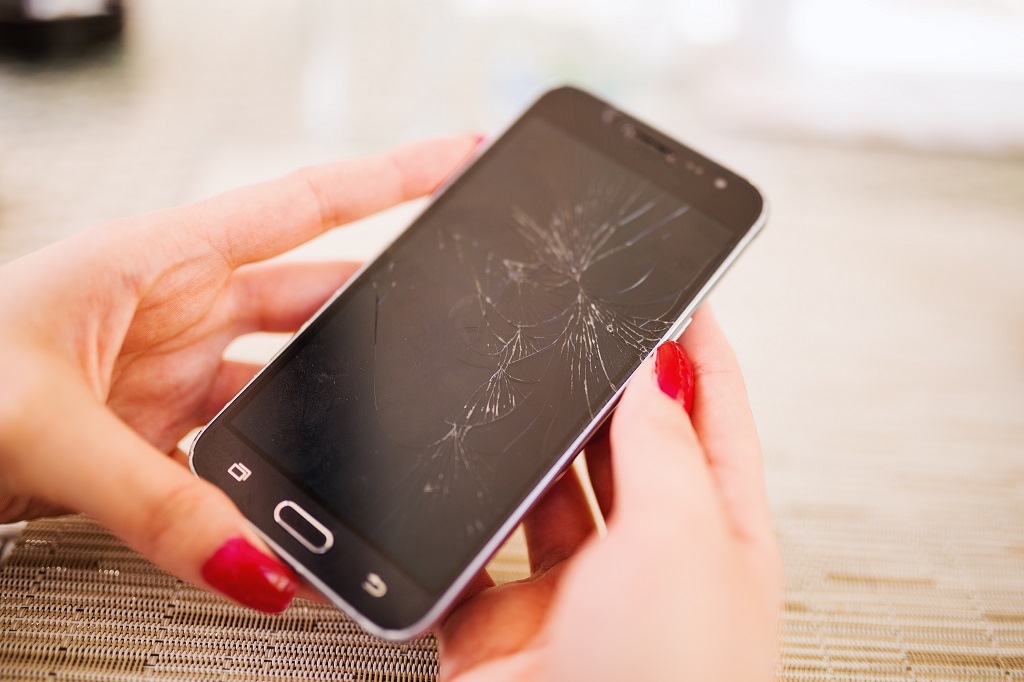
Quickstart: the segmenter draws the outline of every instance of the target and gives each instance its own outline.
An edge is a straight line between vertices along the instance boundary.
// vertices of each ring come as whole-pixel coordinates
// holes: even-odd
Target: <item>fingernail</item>
[[[659,346],[656,352],[655,372],[659,388],[670,397],[682,403],[687,413],[692,413],[695,380],[693,365],[682,346],[678,342],[670,341]]]
[[[202,575],[209,584],[224,594],[252,608],[269,613],[278,613],[285,610],[294,597],[297,587],[297,577],[287,566],[261,552],[241,536],[229,540],[216,551],[202,566]]]
[[[473,136],[475,140],[475,145],[478,147],[482,146],[487,139],[485,135],[477,134]]]

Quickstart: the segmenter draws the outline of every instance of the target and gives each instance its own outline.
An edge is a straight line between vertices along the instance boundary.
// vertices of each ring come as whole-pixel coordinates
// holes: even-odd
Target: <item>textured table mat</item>
[[[34,524],[3,574],[1,613],[0,676],[4,679],[43,679],[58,678],[137,679],[151,677],[186,680],[301,679],[360,680],[427,680],[436,677],[435,646],[431,639],[403,646],[384,646],[329,607],[300,601],[282,616],[271,617],[242,609],[205,594],[153,567],[86,520],[72,518]]]
[[[162,572],[87,518],[74,516],[29,523],[0,573],[0,679],[88,679],[243,680],[306,679],[343,680],[434,680],[437,674],[436,643],[430,636],[405,645],[389,644],[371,637],[333,607],[300,600],[281,616],[268,616],[235,606]],[[1005,571],[1005,561],[1024,562],[1024,546],[980,538],[975,543],[943,532],[917,533],[911,555],[905,551],[906,530],[891,524],[874,528],[855,515],[800,520],[797,525],[781,529],[787,548],[788,591],[783,618],[783,652],[779,677],[784,680],[1024,680],[1024,616],[1017,576]],[[515,535],[490,566],[499,582],[524,575],[527,561],[521,535]]]
[[[33,522],[18,541],[0,576],[0,679],[102,679],[131,680],[154,677],[167,680],[245,680],[300,679],[392,681],[436,679],[436,642],[429,636],[408,644],[387,644],[369,635],[333,607],[298,599],[283,615],[269,616],[236,606],[169,575],[152,565],[87,518],[74,516]],[[511,549],[493,566],[499,579],[524,560]]]

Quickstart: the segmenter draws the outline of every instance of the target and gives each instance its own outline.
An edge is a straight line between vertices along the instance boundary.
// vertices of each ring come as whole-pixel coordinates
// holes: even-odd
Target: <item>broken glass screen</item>
[[[229,412],[232,427],[276,466],[429,590],[442,590],[469,561],[660,340],[733,243],[732,233],[672,194],[536,118],[521,125],[437,203],[264,372]]]

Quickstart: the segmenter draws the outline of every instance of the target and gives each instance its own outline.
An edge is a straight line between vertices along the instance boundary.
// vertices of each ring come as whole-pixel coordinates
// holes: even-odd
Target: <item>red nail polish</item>
[[[695,381],[693,364],[680,344],[674,341],[670,341],[659,346],[656,352],[655,372],[659,388],[666,394],[682,403],[687,413],[691,413],[693,405]]]
[[[216,551],[202,566],[202,575],[209,584],[226,595],[252,608],[269,613],[278,613],[286,609],[297,591],[297,577],[287,566],[261,552],[241,536],[229,540]]]

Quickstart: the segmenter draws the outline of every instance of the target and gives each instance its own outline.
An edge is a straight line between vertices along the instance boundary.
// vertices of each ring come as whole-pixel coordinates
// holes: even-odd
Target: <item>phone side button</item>
[[[310,552],[317,554],[323,554],[330,550],[334,543],[333,533],[305,510],[296,503],[290,500],[283,500],[275,507],[273,515],[275,522],[283,528]]]

